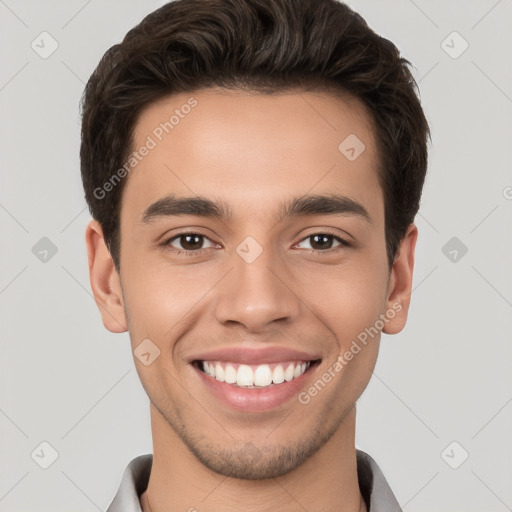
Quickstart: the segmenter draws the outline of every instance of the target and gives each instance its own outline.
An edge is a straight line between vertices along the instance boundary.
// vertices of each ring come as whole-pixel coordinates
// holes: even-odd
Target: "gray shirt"
[[[359,486],[369,512],[403,512],[376,462],[367,453],[357,449],[357,467]],[[139,497],[147,489],[152,463],[152,454],[145,454],[137,457],[131,461],[125,470],[119,489],[107,512],[142,512]]]

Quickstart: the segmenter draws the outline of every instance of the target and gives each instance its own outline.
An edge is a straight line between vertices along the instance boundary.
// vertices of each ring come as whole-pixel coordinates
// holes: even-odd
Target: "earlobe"
[[[411,298],[414,263],[414,255],[418,232],[417,228],[414,224],[410,224],[399,246],[393,265],[389,281],[385,315],[389,318],[382,331],[387,334],[397,334],[405,327]]]
[[[96,220],[92,220],[87,226],[85,236],[88,256],[89,274],[92,291],[97,305],[100,311],[105,328],[114,333],[121,333],[127,331],[127,325],[123,301],[122,291],[119,276],[116,270],[110,253],[106,245],[103,235],[103,231],[100,224]]]

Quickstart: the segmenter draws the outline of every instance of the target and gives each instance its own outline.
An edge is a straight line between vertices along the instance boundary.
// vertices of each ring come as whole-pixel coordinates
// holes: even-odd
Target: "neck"
[[[358,482],[355,443],[355,407],[350,411],[340,427],[328,441],[312,456],[291,472],[276,478],[260,480],[242,480],[217,474],[204,466],[187,448],[155,407],[151,404],[151,418],[153,437],[153,462],[148,487],[141,497],[143,512],[159,512],[179,510],[191,510],[233,512],[243,510],[250,512],[261,512],[271,510],[286,512],[301,510],[321,510],[327,512],[354,512],[367,511],[360,493]]]

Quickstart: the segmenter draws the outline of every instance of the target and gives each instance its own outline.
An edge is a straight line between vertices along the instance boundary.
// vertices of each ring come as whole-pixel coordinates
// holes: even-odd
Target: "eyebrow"
[[[279,213],[279,221],[289,217],[323,215],[350,215],[360,217],[372,224],[372,218],[362,204],[348,197],[335,194],[327,195],[310,195],[293,198],[281,206]],[[212,200],[202,196],[188,197],[176,197],[173,193],[158,200],[152,204],[143,212],[142,223],[148,223],[161,217],[189,215],[214,218],[226,221],[232,219],[232,211],[228,205],[222,201]]]

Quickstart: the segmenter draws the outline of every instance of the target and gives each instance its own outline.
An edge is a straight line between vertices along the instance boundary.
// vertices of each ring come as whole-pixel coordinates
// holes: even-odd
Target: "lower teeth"
[[[239,386],[239,385],[235,383],[231,384],[231,385],[242,388],[251,389],[260,389],[270,387],[276,384],[274,383],[272,383],[268,385],[264,386],[258,386],[254,385],[248,386]]]

